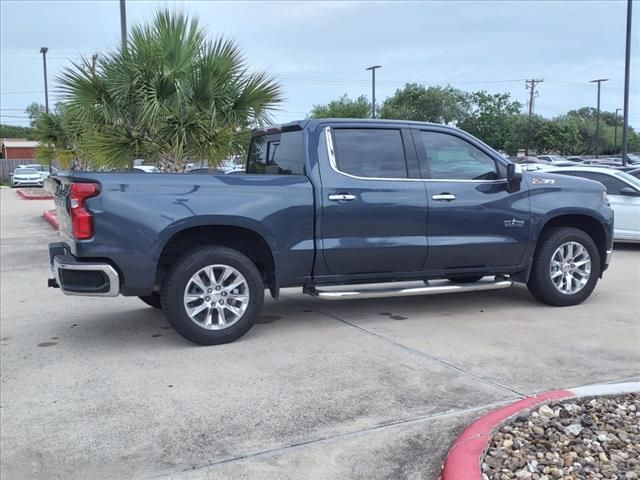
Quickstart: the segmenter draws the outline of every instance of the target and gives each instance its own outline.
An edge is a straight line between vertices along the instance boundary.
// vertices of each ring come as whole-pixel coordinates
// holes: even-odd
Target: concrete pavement
[[[260,323],[238,342],[218,347],[195,347],[171,331],[162,314],[133,297],[111,299],[67,297],[47,286],[47,243],[57,237],[40,215],[51,203],[21,200],[12,190],[1,189],[2,216],[0,251],[1,355],[0,449],[2,478],[111,478],[250,479],[434,478],[452,441],[470,421],[489,409],[536,391],[640,376],[640,248],[616,248],[613,266],[590,300],[583,305],[561,309],[540,305],[522,288],[476,294],[325,303],[288,289],[279,302],[267,301]]]

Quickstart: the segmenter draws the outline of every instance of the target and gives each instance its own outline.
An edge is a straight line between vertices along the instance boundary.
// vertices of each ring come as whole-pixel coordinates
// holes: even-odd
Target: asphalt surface
[[[500,291],[446,296],[324,302],[287,289],[279,302],[267,301],[259,324],[235,344],[213,347],[195,347],[173,332],[161,314],[135,298],[66,297],[60,291],[47,288],[47,243],[57,236],[40,215],[52,202],[21,200],[12,190],[1,189],[0,276],[1,304],[0,477],[10,479],[163,478],[199,479],[435,479],[450,444],[469,422],[488,410],[537,391],[640,377],[640,247],[616,247],[613,265],[590,299],[579,307],[555,308],[538,304],[522,286]]]

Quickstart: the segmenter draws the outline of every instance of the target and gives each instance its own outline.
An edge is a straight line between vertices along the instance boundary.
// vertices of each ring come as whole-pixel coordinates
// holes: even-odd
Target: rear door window
[[[400,129],[352,128],[337,128],[333,130],[336,158],[336,168],[341,172],[358,177],[369,178],[408,178],[405,152]]]
[[[248,158],[247,169],[247,173],[258,174],[289,175],[291,174],[300,175],[304,174],[305,154],[303,139],[303,133],[301,130],[258,136],[253,138],[251,144]]]

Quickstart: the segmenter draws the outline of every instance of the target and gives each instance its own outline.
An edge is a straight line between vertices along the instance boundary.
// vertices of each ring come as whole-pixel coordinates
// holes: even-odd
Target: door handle
[[[452,201],[456,199],[456,195],[447,193],[440,193],[442,194],[437,194],[432,196],[432,199],[436,201]]]
[[[341,193],[337,194],[332,194],[328,196],[328,197],[330,201],[350,201],[355,200],[356,196],[351,194],[345,193]]]

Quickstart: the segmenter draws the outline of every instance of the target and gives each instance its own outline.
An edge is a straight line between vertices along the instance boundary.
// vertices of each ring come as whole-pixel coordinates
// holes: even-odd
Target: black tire
[[[139,296],[140,301],[141,300],[148,305],[154,308],[160,309],[162,308],[161,301],[161,297],[159,293],[155,292],[154,291],[151,295],[147,296]]]
[[[568,306],[580,304],[589,297],[596,285],[600,276],[601,262],[600,255],[596,243],[587,233],[580,229],[569,227],[557,227],[546,230],[539,240],[534,259],[531,273],[527,286],[531,294],[543,303],[555,306]],[[554,284],[551,278],[550,268],[552,257],[557,249],[563,244],[572,241],[581,244],[588,252],[591,262],[590,276],[583,288],[574,294],[566,294],[559,291]]]
[[[264,284],[260,273],[252,261],[240,252],[223,246],[205,246],[196,248],[182,255],[170,268],[165,278],[161,294],[163,309],[169,323],[177,332],[187,339],[197,344],[204,345],[214,345],[228,343],[236,340],[249,331],[261,310],[264,299]],[[216,264],[230,266],[240,272],[246,281],[249,293],[248,305],[242,316],[232,325],[226,328],[218,330],[209,330],[196,324],[189,316],[185,308],[183,295],[191,277],[199,270],[207,266]]]
[[[480,280],[485,276],[483,275],[470,275],[469,276],[457,277],[453,277],[447,279],[453,282],[461,284],[466,284],[478,282]]]

